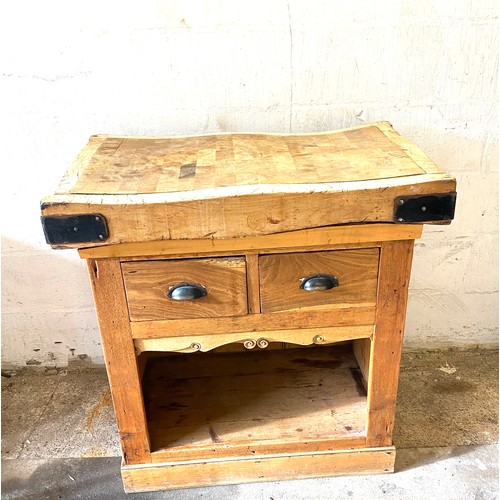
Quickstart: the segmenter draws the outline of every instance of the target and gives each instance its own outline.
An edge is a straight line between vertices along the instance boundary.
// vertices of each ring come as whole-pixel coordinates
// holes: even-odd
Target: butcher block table
[[[454,217],[456,180],[439,169],[421,150],[397,133],[387,121],[333,132],[302,134],[227,134],[166,138],[93,135],[62,180],[56,193],[41,201],[42,221],[47,241],[53,248],[75,248],[87,260],[123,455],[121,472],[126,492],[131,492],[244,482],[394,471],[395,449],[392,442],[400,359],[414,240],[420,237],[423,224],[448,224]]]

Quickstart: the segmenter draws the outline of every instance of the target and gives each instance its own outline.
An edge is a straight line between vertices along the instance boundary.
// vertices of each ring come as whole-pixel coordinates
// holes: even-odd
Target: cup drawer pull
[[[167,297],[177,301],[182,301],[195,300],[207,296],[207,292],[204,286],[197,284],[184,282],[178,284],[171,287],[170,288],[167,294]]]
[[[339,286],[338,279],[334,276],[326,274],[318,274],[306,278],[302,278],[300,288],[306,291],[323,291],[331,289]]]

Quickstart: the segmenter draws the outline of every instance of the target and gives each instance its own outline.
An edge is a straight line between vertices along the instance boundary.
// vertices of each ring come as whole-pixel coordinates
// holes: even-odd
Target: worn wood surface
[[[176,320],[165,320],[132,322],[130,326],[134,339],[145,339],[179,337],[189,337],[195,332],[201,335],[214,335],[227,333],[254,332],[263,332],[293,329],[339,327],[373,325],[375,321],[375,306],[365,307],[342,307],[319,311],[306,309],[299,311],[286,311],[264,314],[253,314],[237,317],[213,317]]]
[[[101,142],[84,167],[75,183],[68,191],[75,194],[142,194],[187,191],[197,189],[211,189],[226,186],[269,184],[311,184],[331,182],[356,181],[424,174],[424,170],[416,163],[376,125],[339,132],[301,135],[239,134],[162,138],[93,137],[89,145],[94,151],[95,143]]]
[[[287,310],[299,310],[309,308],[323,309],[356,304],[363,306],[374,306],[376,301],[379,249],[370,249],[347,250],[323,252],[278,254],[259,257],[259,261],[261,288],[261,307],[263,313]],[[306,291],[300,288],[303,279],[318,274],[328,274],[337,278],[340,286],[324,291]]]
[[[150,448],[140,378],[140,368],[137,361],[128,315],[127,306],[119,259],[111,259],[95,260],[89,259],[87,263],[92,287],[106,365],[113,401],[124,460],[125,464],[148,462],[150,458]]]
[[[190,318],[235,316],[247,314],[247,295],[245,258],[240,257],[213,259],[157,260],[122,263],[122,268],[126,291],[130,317],[133,321]],[[179,301],[168,298],[167,294],[170,288],[184,282],[202,285],[207,291],[207,296],[194,300]]]
[[[161,139],[155,138],[93,137],[88,152],[82,152],[66,176],[59,191],[42,201],[42,215],[47,216],[99,213],[107,220],[110,234],[108,240],[89,245],[77,244],[63,245],[67,247],[100,246],[105,244],[178,239],[214,239],[237,238],[349,223],[372,222],[394,222],[394,199],[399,196],[445,193],[455,190],[455,179],[441,171],[421,152],[398,134],[386,121],[349,130],[316,134],[290,135],[231,135]]]
[[[381,248],[379,285],[378,289],[376,322],[370,354],[368,382],[368,410],[367,433],[367,446],[387,446],[392,444],[392,435],[394,423],[400,362],[406,314],[407,301],[414,241],[401,241],[384,243]]]
[[[167,258],[177,258],[188,254],[192,256],[211,255],[233,255],[238,253],[251,252],[272,253],[297,250],[304,251],[339,248],[362,244],[366,245],[384,241],[418,239],[422,233],[422,225],[414,224],[361,224],[355,225],[331,226],[250,237],[217,240],[209,239],[148,241],[133,243],[124,243],[99,247],[83,248],[78,251],[81,258],[91,258],[120,257],[124,259],[160,256]]]
[[[251,444],[236,444],[228,446],[208,447],[209,452],[205,448],[197,449],[192,447],[162,448],[151,453],[152,464],[171,463],[204,461],[212,462],[230,459],[237,460],[248,458],[293,455],[298,454],[323,453],[327,451],[337,451],[351,449],[362,449],[366,447],[366,440],[364,435],[353,435],[348,437],[339,437],[334,440],[330,438],[325,439],[321,438],[317,439],[312,438],[307,440],[285,441],[279,438],[275,440],[255,441]],[[289,425],[294,425],[289,418],[284,421]],[[214,435],[215,440],[219,439]],[[171,462],[173,456],[175,460]]]
[[[148,339],[135,339],[135,346],[140,351],[166,351],[187,353],[200,351],[204,352],[209,351],[230,343],[242,343],[248,349],[265,349],[272,343],[281,342],[292,343],[298,345],[326,345],[347,340],[372,337],[373,333],[373,325],[314,328],[287,329],[264,332],[249,331],[236,333],[210,334],[199,334],[195,332],[188,336],[180,337],[168,337]]]
[[[296,185],[293,189],[284,185],[264,187],[243,186],[238,190],[223,188],[215,192],[198,191],[185,194],[181,197],[173,194],[157,195],[61,195],[48,198],[42,205],[42,215],[52,216],[98,213],[107,219],[109,230],[109,237],[105,242],[92,244],[69,244],[60,246],[65,248],[169,239],[217,239],[247,237],[334,225],[363,222],[368,223],[394,222],[394,201],[396,197],[450,192],[455,190],[455,180],[435,174],[410,176],[392,179],[343,184]]]
[[[243,460],[219,461],[175,464],[169,463],[162,465],[135,467],[122,466],[122,475],[125,491],[129,493],[147,491],[226,484],[307,478],[354,474],[384,473],[393,472],[396,453],[394,447],[372,448],[349,450],[347,446],[345,450],[333,452],[306,453],[293,455],[259,456]]]
[[[239,455],[253,456],[252,450],[257,444],[263,451],[267,442],[303,449],[299,442],[330,442],[330,447],[335,448],[335,439],[346,439],[365,436],[366,410],[366,393],[359,381],[359,371],[350,346],[295,349],[291,350],[230,353],[202,353],[151,359],[144,378],[146,410],[155,460],[179,460],[224,457],[230,449],[236,448]]]

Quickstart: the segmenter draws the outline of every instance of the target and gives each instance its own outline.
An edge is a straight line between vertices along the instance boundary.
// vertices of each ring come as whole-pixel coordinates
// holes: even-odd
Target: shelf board
[[[143,381],[144,396],[154,463],[205,460],[215,460],[287,454],[323,452],[331,450],[364,447],[367,409],[366,394],[358,365],[349,345],[250,352],[202,353],[157,357],[148,362]]]

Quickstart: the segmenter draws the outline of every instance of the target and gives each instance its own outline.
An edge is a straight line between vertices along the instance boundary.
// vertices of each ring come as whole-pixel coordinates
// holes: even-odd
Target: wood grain
[[[394,201],[396,197],[454,192],[456,188],[455,179],[441,170],[415,146],[401,136],[385,121],[374,124],[336,132],[294,135],[250,134],[173,138],[133,138],[106,136],[94,137],[68,172],[57,193],[42,200],[42,216],[54,216],[99,213],[108,221],[109,237],[106,241],[84,245],[80,243],[59,246],[81,248],[123,243],[179,239],[222,239],[254,236],[343,224],[366,222],[373,223],[394,222]]]
[[[161,464],[167,462],[172,464],[186,462],[206,461],[210,462],[230,459],[239,460],[246,458],[293,455],[297,454],[322,453],[326,451],[337,451],[349,449],[362,449],[366,447],[366,439],[364,435],[353,435],[348,437],[328,438],[312,438],[287,442],[279,438],[275,440],[268,439],[263,441],[255,440],[249,447],[248,443],[231,445],[223,447],[203,446],[199,449],[191,447],[181,447],[177,448],[165,447],[151,453],[151,464]],[[290,418],[283,422],[289,425],[300,425],[300,422],[293,422]]]
[[[259,261],[261,285],[261,308],[263,313],[288,310],[301,310],[309,308],[323,309],[358,304],[362,306],[375,306],[377,284],[379,249],[367,249],[333,251],[327,252],[295,253],[260,256]],[[331,274],[339,280],[339,286],[326,291],[305,291],[299,287],[303,279],[318,274]]]
[[[259,348],[266,349],[271,343],[282,342],[291,343],[299,345],[325,345],[348,340],[371,337],[373,333],[373,325],[365,325],[361,326],[352,326],[336,327],[275,330],[267,332],[247,332],[200,335],[196,333],[183,337],[176,337],[145,339],[138,339],[134,341],[137,351],[161,351],[182,352],[186,353],[199,351],[206,352],[231,343],[243,343],[247,349],[259,350]]]
[[[87,261],[97,314],[107,372],[110,385],[123,455],[125,464],[146,462],[150,461],[150,452],[148,431],[146,423],[139,368],[132,338],[119,259],[89,260]]]
[[[271,332],[277,330],[338,327],[372,325],[375,321],[375,306],[368,307],[342,307],[319,311],[312,310],[288,311],[263,314],[254,314],[238,317],[205,318],[147,321],[132,322],[130,326],[134,339],[146,339],[180,337],[190,337],[195,332],[200,335],[217,335],[227,333],[254,332]]]
[[[422,225],[414,224],[362,224],[358,225],[331,226],[268,235],[228,239],[209,239],[148,241],[133,243],[127,243],[79,249],[79,255],[83,258],[101,258],[106,257],[139,258],[160,256],[177,258],[188,254],[195,257],[205,254],[214,255],[233,255],[238,253],[255,252],[269,253],[298,250],[303,251],[309,251],[362,244],[374,244],[384,241],[418,239],[422,233]]]
[[[366,392],[360,390],[356,375],[357,365],[349,346],[285,350],[268,352],[210,353],[154,358],[148,366],[144,380],[147,415],[155,461],[222,458],[230,455],[253,455],[254,445],[263,451],[267,442],[304,450],[303,442],[330,443],[330,449],[335,447],[335,441],[365,436],[366,412]],[[311,444],[308,451],[312,451],[316,448]]]
[[[379,286],[377,302],[377,317],[370,354],[368,385],[368,405],[367,446],[384,446],[392,444],[392,440],[397,394],[400,362],[403,338],[414,241],[385,242],[381,249]]]
[[[366,180],[422,174],[423,170],[375,124],[353,130],[318,134],[294,135],[241,134],[162,138],[142,138],[106,137],[88,160],[75,183],[68,192],[76,194],[141,194],[185,191],[195,189],[211,189],[225,186],[244,185],[301,183],[306,184]]]
[[[177,464],[169,463],[162,465],[134,467],[122,466],[121,473],[126,493],[204,486],[252,482],[334,476],[339,475],[381,473],[393,472],[396,453],[394,447],[383,447],[352,450],[346,449],[342,451],[292,455],[286,456],[260,456],[249,459]]]
[[[418,176],[408,176],[383,180],[309,185],[303,184],[292,185],[242,186],[231,188],[222,188],[212,191],[192,191],[188,193],[177,193],[142,195],[55,195],[42,200],[42,216],[59,216],[92,213],[100,213],[108,222],[109,238],[103,243],[55,245],[59,248],[75,248],[123,243],[172,239],[227,239],[270,234],[342,224],[394,222],[394,201],[396,197],[450,192],[455,190],[456,184],[453,178],[444,174],[426,174]]]
[[[185,318],[239,316],[247,313],[246,273],[245,258],[233,257],[231,258],[140,261],[123,263],[122,267],[131,321],[138,321]],[[167,294],[170,288],[183,282],[187,282],[201,285],[206,289],[207,295],[196,300],[178,301],[168,298]]]

